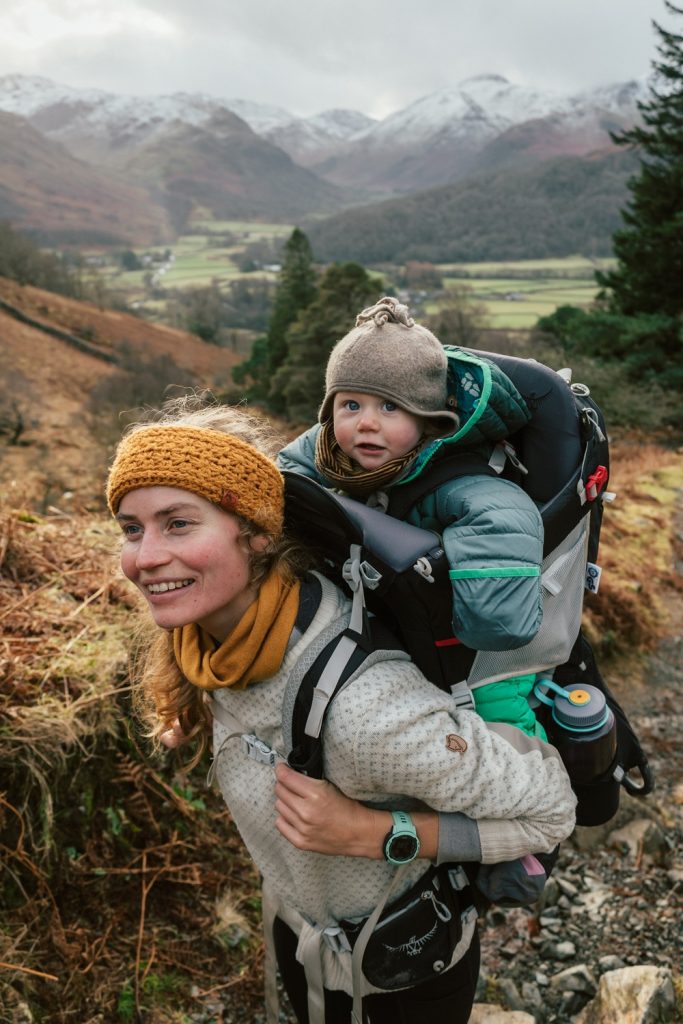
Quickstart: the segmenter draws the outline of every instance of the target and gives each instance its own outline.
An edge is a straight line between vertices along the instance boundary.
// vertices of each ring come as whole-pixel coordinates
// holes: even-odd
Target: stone
[[[619,957],[613,954],[610,954],[599,957],[598,964],[600,975],[611,971],[620,969],[626,966],[623,960]]]
[[[610,833],[608,840],[608,845],[626,854],[630,859],[639,864],[650,864],[665,866],[671,852],[671,845],[662,828],[654,821],[644,818],[640,818],[632,821],[622,828]]]
[[[683,865],[676,865],[667,871],[667,877],[673,887],[678,890],[683,884]]]
[[[521,994],[524,1002],[524,1006],[534,1010],[542,1010],[543,1006],[543,1001],[538,984],[531,982],[523,982]]]
[[[582,993],[592,998],[597,993],[597,981],[586,964],[579,964],[565,969],[552,976],[549,981],[550,987],[556,990]]]
[[[558,879],[551,875],[546,882],[542,893],[537,902],[537,906],[542,910],[548,907],[554,906],[558,901],[561,895],[560,885]]]
[[[573,958],[576,954],[576,947],[574,943],[570,941],[563,941],[551,947],[550,955],[555,959],[560,960],[567,960]]]
[[[489,1004],[475,1003],[468,1024],[536,1024],[534,1016],[523,1011],[509,1011],[497,1004]]]
[[[674,989],[671,969],[646,965],[638,965],[608,972],[601,976],[597,995],[583,1010],[576,1019],[576,1024],[613,1024],[617,1021],[621,1024],[664,1024],[672,1019],[674,1007]]]
[[[512,979],[504,977],[497,978],[496,987],[507,1008],[511,1010],[524,1010],[524,1002],[515,983]]]
[[[558,878],[557,881],[560,888],[564,896],[574,899],[578,894],[579,891],[577,886],[565,878]]]

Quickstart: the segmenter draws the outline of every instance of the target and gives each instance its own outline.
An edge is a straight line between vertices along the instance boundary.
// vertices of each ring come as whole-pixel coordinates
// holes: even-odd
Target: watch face
[[[393,836],[388,845],[388,852],[392,860],[403,863],[412,860],[416,855],[418,848],[418,843],[415,835],[403,835]]]

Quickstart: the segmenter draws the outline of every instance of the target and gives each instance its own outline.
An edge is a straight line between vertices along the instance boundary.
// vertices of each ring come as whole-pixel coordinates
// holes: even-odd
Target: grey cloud
[[[192,0],[135,0],[139,9],[160,14],[178,31],[170,38],[128,32],[107,38],[63,40],[40,53],[40,72],[67,83],[134,92],[204,91],[225,97],[235,96],[283,106],[298,114],[310,114],[336,105],[383,113],[475,74],[494,71],[522,84],[572,91],[646,74],[654,54],[655,41],[649,19],[672,24],[661,0],[480,0],[373,0],[296,0],[292,5],[276,0]],[[49,0],[51,9],[77,16],[77,0]],[[23,0],[5,0],[0,18],[0,39],[4,20]],[[12,57],[0,41],[0,60],[12,70]]]

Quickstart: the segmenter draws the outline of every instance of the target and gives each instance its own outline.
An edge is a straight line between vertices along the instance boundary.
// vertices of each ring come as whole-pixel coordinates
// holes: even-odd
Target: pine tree
[[[272,311],[266,334],[256,339],[249,358],[233,369],[233,378],[237,384],[247,384],[246,395],[249,400],[266,405],[273,412],[280,413],[284,412],[284,403],[281,395],[273,386],[274,377],[287,355],[286,332],[300,312],[310,304],[316,295],[316,274],[313,264],[313,256],[308,237],[296,227],[286,244]]]
[[[653,62],[655,77],[649,101],[639,104],[644,124],[612,136],[617,145],[636,148],[641,158],[640,172],[629,183],[631,198],[622,215],[626,227],[614,234],[613,245],[617,261],[616,270],[598,275],[598,282],[607,290],[611,312],[631,316],[642,314],[663,314],[675,318],[683,311],[683,35],[665,29],[654,21],[659,41],[657,48],[660,59]],[[683,10],[664,0],[667,12],[683,16]]]
[[[265,372],[267,379],[267,405],[273,412],[283,413],[285,409],[284,397],[274,383],[277,372],[285,360],[288,352],[287,337],[288,329],[302,311],[306,309],[316,296],[316,275],[313,265],[313,256],[308,237],[296,227],[285,246],[285,254],[267,335]]]
[[[334,344],[353,327],[356,315],[365,307],[380,298],[382,285],[378,278],[373,278],[357,263],[331,264],[321,278],[317,297],[290,327],[287,335],[288,355],[273,380],[273,389],[280,393],[288,420],[298,424],[309,423],[315,419],[324,394],[324,380],[326,363]]]

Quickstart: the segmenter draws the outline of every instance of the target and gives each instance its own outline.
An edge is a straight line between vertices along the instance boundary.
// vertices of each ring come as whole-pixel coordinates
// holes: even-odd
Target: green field
[[[249,247],[257,243],[272,243],[288,239],[292,229],[291,225],[237,221],[198,220],[193,221],[191,233],[181,236],[170,245],[135,249],[135,254],[144,265],[141,269],[123,271],[118,253],[91,250],[83,255],[94,261],[101,261],[100,265],[87,272],[89,276],[101,278],[107,287],[152,319],[163,318],[164,299],[159,297],[160,292],[202,287],[215,282],[219,285],[227,285],[238,277],[276,279],[276,273],[267,262],[263,268],[245,272],[240,269],[240,263]],[[171,254],[171,259],[165,262],[160,257],[167,249]]]
[[[102,278],[108,288],[117,293],[143,315],[155,320],[164,319],[166,299],[175,291],[206,286],[213,282],[226,287],[238,278],[277,279],[277,271],[268,260],[274,244],[290,237],[291,225],[212,220],[199,217],[192,224],[191,231],[167,247],[170,257],[166,262],[160,258],[166,247],[135,251],[136,257],[146,265],[136,271],[124,271],[117,253],[98,254],[104,263],[92,272]],[[594,277],[596,269],[607,269],[613,261],[574,257],[558,259],[476,263],[440,264],[436,268],[442,277],[444,294],[427,297],[422,307],[426,313],[434,313],[447,302],[448,291],[466,289],[474,303],[483,309],[484,325],[496,329],[529,329],[539,319],[565,304],[589,306],[598,290]],[[257,269],[243,272],[245,254],[258,253],[254,261]]]
[[[483,308],[486,325],[498,329],[527,329],[533,326],[539,318],[550,314],[559,306],[567,304],[582,306],[590,305],[599,290],[594,278],[595,269],[608,269],[612,261],[605,260],[595,261],[578,256],[565,259],[439,265],[438,269],[444,274],[444,291],[466,289],[474,303]],[[435,313],[445,300],[436,299],[425,306],[427,313]]]

